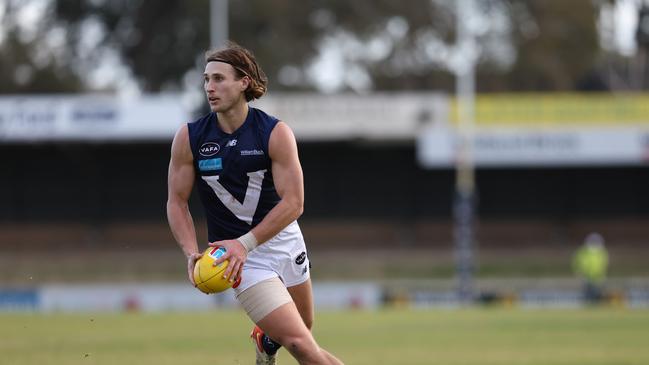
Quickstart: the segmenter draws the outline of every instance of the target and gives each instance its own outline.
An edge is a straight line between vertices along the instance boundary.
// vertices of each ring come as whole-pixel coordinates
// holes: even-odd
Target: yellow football
[[[203,292],[209,294],[222,292],[232,287],[238,285],[239,280],[234,283],[222,277],[229,263],[228,259],[216,266],[213,265],[214,261],[221,257],[227,250],[223,247],[218,246],[216,247],[208,247],[205,251],[200,259],[195,263],[193,275],[194,281],[198,289]]]

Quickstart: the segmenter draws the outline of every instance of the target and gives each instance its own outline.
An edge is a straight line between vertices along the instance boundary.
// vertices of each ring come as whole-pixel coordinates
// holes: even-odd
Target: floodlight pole
[[[224,46],[229,37],[228,32],[229,25],[228,20],[228,0],[210,0],[210,42],[212,48],[218,48]]]
[[[454,232],[456,261],[457,289],[459,300],[464,304],[472,304],[475,298],[473,279],[475,269],[474,260],[474,227],[476,203],[475,192],[475,170],[473,152],[474,129],[475,81],[476,43],[469,25],[474,0],[457,0],[457,44],[462,58],[461,63],[456,69],[456,90],[458,117],[458,142],[456,146],[457,163],[456,168],[456,194],[454,202],[453,211],[455,222]]]

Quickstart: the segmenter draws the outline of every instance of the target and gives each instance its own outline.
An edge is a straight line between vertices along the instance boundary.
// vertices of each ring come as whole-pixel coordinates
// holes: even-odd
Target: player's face
[[[213,112],[225,112],[231,109],[235,105],[241,102],[245,102],[244,92],[248,85],[247,76],[237,80],[235,74],[235,70],[231,65],[221,62],[208,62],[205,68],[204,77],[204,88],[210,108]]]

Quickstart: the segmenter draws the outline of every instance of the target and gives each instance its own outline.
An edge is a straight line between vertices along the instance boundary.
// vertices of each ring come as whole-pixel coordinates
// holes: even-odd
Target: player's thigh
[[[310,329],[312,328],[314,317],[314,309],[311,279],[309,277],[304,283],[289,287],[287,289],[294,302],[297,309],[305,325]]]
[[[290,302],[279,307],[257,322],[257,325],[271,338],[286,347],[289,351],[295,355],[311,354],[318,351],[318,347],[311,333],[304,323],[294,303]]]

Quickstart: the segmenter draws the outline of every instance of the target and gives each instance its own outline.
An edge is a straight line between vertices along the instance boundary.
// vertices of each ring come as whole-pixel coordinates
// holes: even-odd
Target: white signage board
[[[649,163],[649,127],[640,127],[624,126],[622,127],[610,127],[544,130],[495,128],[476,130],[473,137],[473,159],[477,167],[576,166],[639,165]],[[455,166],[457,153],[458,135],[453,129],[432,127],[423,130],[417,141],[417,157],[422,167],[429,168],[447,168]]]
[[[171,140],[179,125],[190,120],[190,113],[183,108],[177,96],[149,96],[133,99],[121,99],[110,96],[85,95],[79,96],[33,96],[5,96],[0,99],[0,141],[56,141],[79,140],[125,140],[154,139]]]
[[[329,141],[358,139],[388,141],[413,141],[421,125],[445,119],[448,112],[448,100],[444,95],[437,93],[375,93],[362,95],[354,94],[336,94],[281,93],[267,95],[251,104],[286,122],[293,130],[298,140],[305,141]]]

